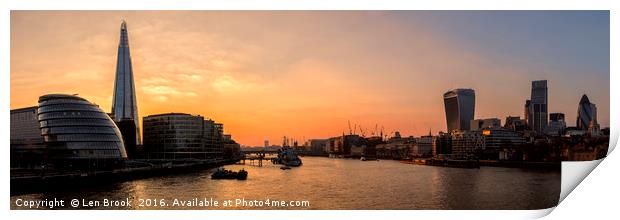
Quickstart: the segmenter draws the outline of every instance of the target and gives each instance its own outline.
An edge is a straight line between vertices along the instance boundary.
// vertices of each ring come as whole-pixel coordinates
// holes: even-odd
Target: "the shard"
[[[112,115],[116,122],[123,122],[125,123],[133,121],[133,125],[131,126],[131,131],[135,130],[135,134],[126,132],[123,135],[126,142],[128,142],[126,137],[132,137],[135,141],[135,145],[141,145],[140,130],[139,123],[138,110],[135,89],[130,52],[128,41],[128,35],[126,21],[121,22],[120,39],[118,50],[116,72],[112,108]],[[134,143],[127,143],[128,144],[133,145]]]

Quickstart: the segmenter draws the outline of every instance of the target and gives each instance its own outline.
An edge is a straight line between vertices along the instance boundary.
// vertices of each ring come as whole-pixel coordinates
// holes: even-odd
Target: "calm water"
[[[132,200],[132,207],[93,207],[99,209],[340,209],[538,209],[551,207],[557,204],[560,191],[560,171],[539,171],[513,168],[483,167],[479,169],[466,169],[403,164],[396,161],[385,160],[377,161],[363,161],[348,159],[335,159],[315,157],[303,157],[304,166],[283,171],[276,165],[267,164],[262,167],[246,165],[230,165],[225,168],[236,170],[243,168],[250,172],[247,181],[229,180],[210,180],[211,169],[196,173],[136,180],[103,186],[85,187],[57,192],[11,196],[11,209],[21,209],[14,204],[17,199],[27,200],[64,199],[67,208],[71,208],[68,204],[71,199],[88,200]],[[291,200],[308,201],[310,207],[222,207],[222,201],[243,198],[247,200]],[[138,207],[139,199],[162,199],[170,205],[175,199],[188,200],[195,198],[220,201],[220,207]]]

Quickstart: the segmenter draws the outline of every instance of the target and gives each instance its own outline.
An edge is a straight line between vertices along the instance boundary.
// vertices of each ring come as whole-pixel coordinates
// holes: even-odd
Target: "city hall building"
[[[12,110],[11,115],[11,167],[26,168],[32,168],[46,166],[53,166],[54,168],[67,169],[114,168],[121,165],[127,158],[126,152],[120,131],[112,119],[96,105],[76,95],[58,94],[50,94],[39,97],[38,106]]]

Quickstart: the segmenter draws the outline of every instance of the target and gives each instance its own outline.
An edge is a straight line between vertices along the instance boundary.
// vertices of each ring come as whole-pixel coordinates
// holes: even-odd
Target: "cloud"
[[[169,86],[159,85],[155,86],[151,85],[141,86],[143,92],[153,95],[163,95],[180,96],[193,97],[197,96],[197,93],[189,91],[181,91],[175,88]]]
[[[245,87],[241,83],[231,76],[227,75],[222,75],[224,76],[217,77],[211,84],[214,90],[221,93],[232,92],[238,91],[244,88]]]
[[[165,84],[170,82],[171,81],[165,78],[159,77],[148,77],[150,78],[145,78],[140,80],[140,81],[142,84],[151,85]]]
[[[104,78],[102,73],[102,72],[85,70],[86,71],[78,71],[66,72],[63,76],[64,79],[68,81],[79,82],[96,81],[100,81]]]

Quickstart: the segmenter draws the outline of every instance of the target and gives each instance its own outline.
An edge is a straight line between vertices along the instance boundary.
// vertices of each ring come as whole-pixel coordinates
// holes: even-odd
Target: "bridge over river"
[[[243,149],[242,147],[241,151],[243,154],[241,158],[241,163],[246,165],[246,161],[249,161],[249,164],[252,165],[262,166],[264,160],[271,161],[273,164],[277,156],[280,151],[279,149]]]

